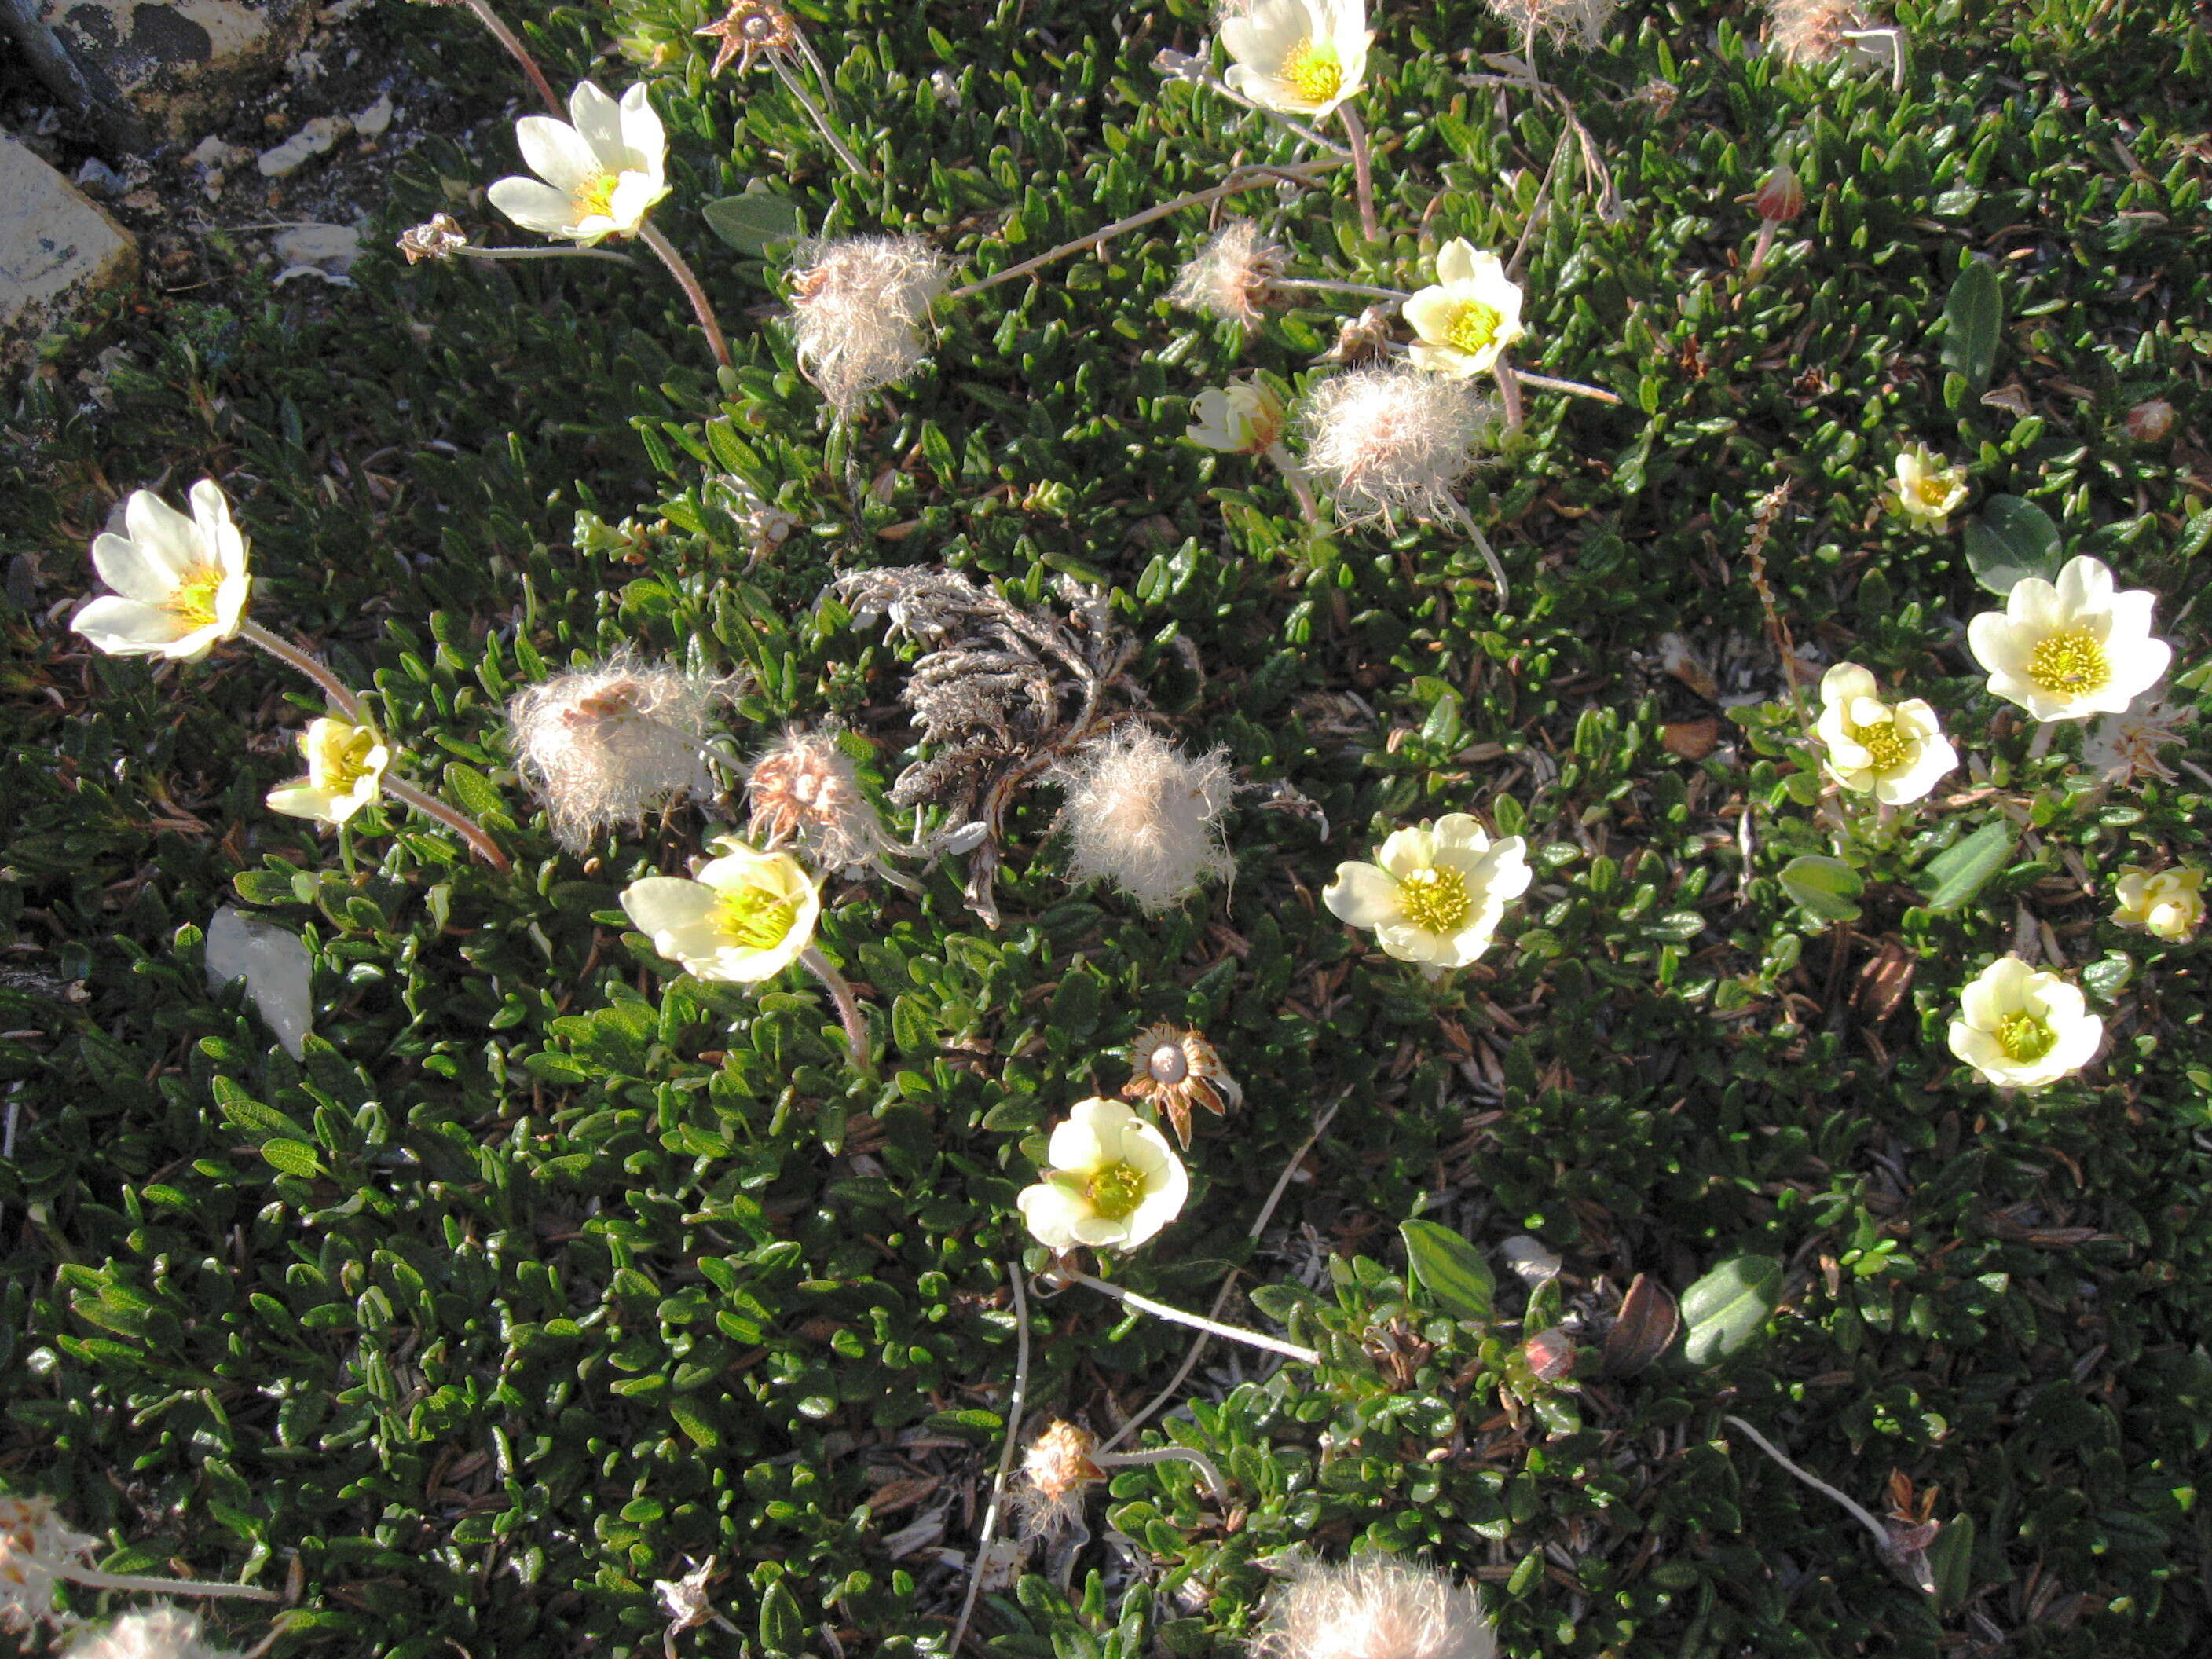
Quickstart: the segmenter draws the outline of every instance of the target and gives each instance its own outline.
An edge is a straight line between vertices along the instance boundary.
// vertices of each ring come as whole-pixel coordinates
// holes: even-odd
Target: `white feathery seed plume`
[[[711,801],[720,793],[708,764],[708,726],[717,707],[733,699],[737,681],[641,663],[625,650],[519,692],[507,706],[513,746],[521,773],[544,799],[555,838],[571,853],[582,854],[599,832],[616,825],[643,826],[648,814],[684,800]]]
[[[124,1615],[107,1626],[79,1638],[64,1650],[64,1659],[241,1659],[234,1650],[215,1647],[202,1638],[200,1620],[192,1613],[170,1604]]]
[[[1170,297],[1174,303],[1188,309],[1250,325],[1259,321],[1272,284],[1286,270],[1287,257],[1283,247],[1266,239],[1255,222],[1240,219],[1230,221],[1193,259],[1182,266]]]
[[[804,244],[789,283],[793,331],[802,367],[842,419],[851,419],[870,392],[902,378],[927,357],[924,331],[932,303],[950,283],[951,269],[944,256],[920,236],[854,237]]]
[[[1491,11],[1523,38],[1540,31],[1556,43],[1565,44],[1571,40],[1584,46],[1594,46],[1601,41],[1604,27],[1620,0],[1485,0]]]
[[[1106,879],[1148,913],[1162,912],[1233,867],[1223,842],[1222,817],[1235,791],[1223,750],[1193,759],[1146,726],[1131,722],[1080,747],[1057,771],[1067,791],[1061,820],[1072,852],[1071,883]]]
[[[1848,46],[1856,46],[1852,36],[1869,28],[1867,15],[1853,0],[1770,0],[1770,41],[1774,50],[1790,64],[1826,64]]]
[[[1364,1555],[1340,1565],[1316,1562],[1307,1565],[1277,1597],[1253,1651],[1265,1659],[1495,1659],[1497,1639],[1474,1589],[1436,1570],[1385,1556]]]
[[[917,884],[890,866],[888,857],[902,848],[886,831],[878,808],[861,788],[853,763],[830,730],[791,727],[755,762],[746,779],[750,838],[764,850],[793,843],[811,866],[859,879],[871,873],[911,890]]]
[[[1310,392],[1298,414],[1306,441],[1305,464],[1331,489],[1340,524],[1349,525],[1379,518],[1391,524],[1401,511],[1425,520],[1464,516],[1454,491],[1478,459],[1478,445],[1497,418],[1495,406],[1462,380],[1428,374],[1403,365],[1339,374],[1324,380]]]

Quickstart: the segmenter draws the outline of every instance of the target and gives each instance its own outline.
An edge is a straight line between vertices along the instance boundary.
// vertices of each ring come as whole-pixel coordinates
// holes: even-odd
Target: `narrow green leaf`
[[[265,1142],[260,1148],[261,1156],[281,1173],[304,1178],[319,1177],[325,1171],[313,1148],[301,1141],[280,1138]]]
[[[1778,1304],[1784,1276],[1783,1264],[1773,1257],[1753,1255],[1723,1261],[1689,1287],[1681,1299],[1680,1311],[1685,1330],[1685,1356],[1693,1366],[1707,1366],[1736,1351],[1760,1332]]]
[[[1942,361],[1945,368],[1960,374],[1977,392],[1987,385],[1994,364],[2003,319],[2003,296],[1995,268],[1978,259],[1966,265],[1954,282],[1945,305]]]
[[[1456,1233],[1437,1223],[1415,1219],[1401,1222],[1400,1231],[1407,1248],[1409,1265],[1415,1280],[1445,1310],[1458,1318],[1487,1323],[1493,1318],[1495,1280],[1491,1270],[1474,1245]]]
[[[1999,495],[1988,498],[1979,515],[1964,526],[1964,548],[1969,567],[1980,586],[1999,597],[2008,596],[2018,580],[2032,576],[2055,582],[2064,554],[2060,529],[2039,507],[2019,496]]]
[[[1794,859],[1780,873],[1780,884],[1790,899],[1812,915],[1828,922],[1851,922],[1858,918],[1862,911],[1856,901],[1863,890],[1864,882],[1856,872],[1839,859],[1818,855],[1802,855]]]
[[[1955,909],[1974,896],[2009,860],[2015,844],[2015,830],[2008,819],[1996,819],[1930,860],[1923,873],[1922,890],[1927,896],[1927,908],[1937,911]]]

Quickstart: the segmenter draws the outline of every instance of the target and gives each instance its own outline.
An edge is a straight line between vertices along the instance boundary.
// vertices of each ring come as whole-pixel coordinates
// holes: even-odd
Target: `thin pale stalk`
[[[1524,408],[1520,392],[1518,374],[1502,354],[1492,364],[1492,374],[1500,393],[1505,428],[1509,432],[1519,432],[1524,422]]]
[[[556,247],[495,249],[465,246],[453,250],[456,254],[478,259],[500,260],[580,258],[614,262],[635,269],[636,262],[625,255],[608,250],[580,247]]]
[[[1014,1300],[1017,1335],[1017,1366],[1002,1448],[975,1556],[971,1560],[968,1587],[950,1644],[945,1650],[949,1659],[957,1659],[981,1587],[981,1570],[994,1536],[1000,1510],[1003,1490],[1019,1432],[1025,1404],[1030,1340],[1024,1273],[1018,1264],[1008,1263],[1006,1269]]]
[[[1342,163],[1334,159],[1322,159],[1279,168],[1239,167],[1217,185],[1170,199],[999,272],[953,290],[945,297],[949,301],[961,301],[1001,283],[1025,276],[1058,259],[1101,244],[1116,235],[1166,216],[1188,207],[1204,204],[1282,179],[1307,184],[1313,174]]]
[[[1563,131],[1540,181],[1534,202],[1516,241],[1513,252],[1505,267],[1508,276],[1518,280],[1526,251],[1534,231],[1548,213],[1551,187],[1558,167],[1565,152],[1571,134]]]
[[[1141,1311],[1219,1337],[1234,1340],[1311,1364],[1320,1364],[1319,1352],[1252,1331],[1231,1326],[1158,1302],[1089,1274],[1061,1269],[1061,1276],[1103,1293]]]
[[[1616,393],[1584,384],[1537,374],[1516,367],[1511,371],[1521,385],[1527,386],[1560,392],[1613,405],[1620,405],[1623,401]]]
[[[799,955],[799,963],[814,975],[830,994],[846,1032],[851,1061],[856,1068],[865,1071],[869,1064],[871,1037],[866,1018],[848,982],[817,946],[810,945]]]
[[[659,257],[690,301],[719,365],[726,368],[732,366],[732,356],[711,303],[696,274],[662,232],[648,222],[641,223],[637,233],[641,240]]]
[[[1762,219],[1760,228],[1746,273],[1746,282],[1754,281],[1759,277],[1769,256],[1781,222],[1771,219]]]
[[[1283,445],[1279,442],[1269,446],[1265,454],[1277,466],[1297,502],[1304,517],[1311,524],[1319,525],[1322,520],[1318,501],[1306,470]]]
[[[1401,302],[1412,296],[1407,292],[1378,286],[1323,279],[1275,278],[1267,283],[1268,287],[1276,289],[1316,292],[1335,292],[1386,301]]]
[[[1489,569],[1497,585],[1498,606],[1502,610],[1510,600],[1510,587],[1502,562],[1481,530],[1462,503],[1451,500],[1450,507],[1460,526],[1473,541]]]
[[[485,861],[502,874],[511,870],[511,862],[481,826],[471,818],[417,787],[387,774],[381,783],[385,793],[406,805],[441,823],[460,835]]]
[[[276,1601],[282,1599],[282,1592],[261,1587],[218,1582],[176,1579],[149,1576],[110,1573],[83,1566],[65,1564],[58,1569],[58,1575],[70,1582],[93,1589],[172,1595]]]
[[[1887,1526],[1850,1496],[1796,1464],[1759,1431],[1740,1417],[1727,1414],[1723,1420],[1747,1437],[1789,1474],[1841,1505],[1875,1538],[1884,1560],[1899,1561],[1899,1553]],[[1903,1561],[1923,1592],[1932,1592],[1935,1586],[1923,1561]]]
[[[2031,741],[2027,756],[2028,759],[2039,759],[2047,755],[2052,745],[2057,729],[2055,723],[2047,721],[2039,724]]]
[[[486,0],[462,0],[464,3],[524,70],[547,107],[556,118],[566,118],[567,110],[526,46],[495,13]]]
[[[864,166],[833,126],[825,111],[817,105],[781,52],[772,50],[764,54],[788,92],[800,104],[837,157],[854,178],[866,179],[869,176]]]
[[[1123,1453],[1093,1452],[1090,1460],[1101,1468],[1151,1465],[1170,1461],[1188,1462],[1200,1469],[1216,1503],[1225,1508],[1231,1500],[1229,1486],[1212,1460],[1194,1448],[1172,1444],[1143,1451]]]
[[[238,636],[299,672],[315,683],[349,722],[360,723],[362,711],[358,697],[337,678],[325,664],[251,620],[240,620]]]
[[[1381,243],[1382,236],[1375,205],[1369,143],[1364,125],[1349,102],[1338,105],[1337,112],[1345,132],[1354,170],[1356,194],[1364,234],[1370,242]]]

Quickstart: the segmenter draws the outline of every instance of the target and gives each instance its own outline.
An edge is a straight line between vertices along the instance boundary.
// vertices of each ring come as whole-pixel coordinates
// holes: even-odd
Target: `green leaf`
[[[1993,368],[2003,319],[2003,296],[1995,267],[1978,259],[1967,264],[1954,282],[1945,305],[1942,361],[1945,368],[1960,374],[1975,392],[1985,387]]]
[[[1938,911],[1955,909],[1967,902],[2009,861],[2015,842],[2015,830],[2008,819],[1996,819],[1930,860],[1923,873],[1922,890],[1927,896],[1927,908]]]
[[[1825,921],[1849,923],[1856,920],[1862,913],[1856,901],[1864,890],[1864,880],[1849,865],[1836,858],[1808,854],[1795,858],[1780,873],[1780,884],[1791,900],[1811,915]]]
[[[759,1638],[762,1647],[770,1655],[797,1656],[805,1652],[806,1629],[804,1613],[793,1593],[780,1580],[769,1585],[763,1597],[759,1619]]]
[[[1970,1576],[1976,1531],[1971,1516],[1960,1515],[1944,1524],[1925,1554],[1938,1606],[1948,1615],[1962,1608],[1972,1587]]]
[[[686,1402],[678,1400],[669,1402],[670,1414],[679,1428],[701,1450],[715,1450],[720,1445],[720,1434],[714,1425]]]
[[[324,1168],[313,1148],[298,1140],[279,1138],[266,1142],[260,1148],[261,1156],[282,1174],[305,1178],[316,1178],[325,1174]]]
[[[1964,549],[1970,568],[1982,587],[2000,597],[2008,596],[2018,580],[2032,576],[2054,582],[2064,554],[2060,529],[2039,507],[2019,496],[1999,495],[1988,498],[1979,516],[1964,526]]]
[[[1680,1311],[1686,1334],[1684,1352],[1691,1365],[1707,1366],[1736,1351],[1761,1331],[1778,1304],[1784,1276],[1783,1264],[1774,1257],[1753,1255],[1724,1261],[1691,1285],[1681,1298]]]
[[[807,234],[804,212],[798,204],[768,193],[749,193],[722,198],[708,202],[702,210],[708,227],[730,246],[746,257],[766,258],[776,245],[800,240]]]
[[[1400,1231],[1407,1248],[1409,1265],[1416,1281],[1446,1311],[1458,1318],[1488,1323],[1494,1316],[1494,1277],[1475,1247],[1460,1235],[1437,1223],[1413,1219],[1401,1222]]]
[[[444,767],[445,785],[467,813],[478,817],[489,814],[503,814],[506,807],[498,790],[483,773],[456,761]]]

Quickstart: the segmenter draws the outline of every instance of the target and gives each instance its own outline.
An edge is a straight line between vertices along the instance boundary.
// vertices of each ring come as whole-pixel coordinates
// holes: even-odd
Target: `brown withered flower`
[[[741,74],[750,70],[757,55],[790,49],[798,39],[796,27],[790,15],[768,0],[735,0],[723,17],[714,23],[694,31],[696,35],[718,40],[717,53],[708,72],[710,78],[718,76],[734,57]]]
[[[411,266],[426,259],[435,261],[448,259],[470,245],[468,235],[450,215],[439,212],[426,222],[410,228],[398,238],[396,246]]]
[[[1242,1104],[1244,1091],[1225,1067],[1215,1048],[1201,1033],[1163,1023],[1149,1027],[1139,1035],[1130,1048],[1133,1073],[1121,1092],[1127,1098],[1152,1107],[1168,1117],[1183,1149],[1190,1147],[1194,1103],[1221,1117]]]
[[[1031,1443],[1024,1454],[1021,1475],[1015,1486],[1012,1502],[1024,1539],[1059,1537],[1080,1521],[1085,1488],[1104,1479],[1103,1471],[1093,1459],[1098,1443],[1096,1437],[1073,1423],[1055,1419]]]

